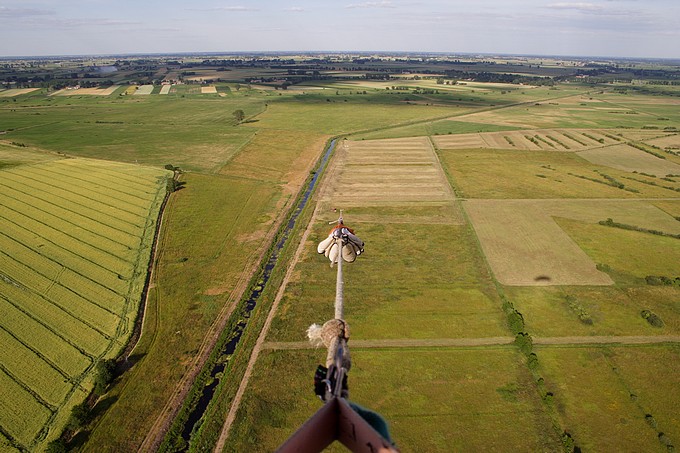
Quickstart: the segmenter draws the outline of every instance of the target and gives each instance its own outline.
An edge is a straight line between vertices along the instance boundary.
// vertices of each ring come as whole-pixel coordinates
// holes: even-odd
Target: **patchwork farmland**
[[[599,130],[529,130],[497,133],[355,141],[347,140],[339,147],[327,174],[306,239],[266,336],[239,408],[228,428],[231,445],[258,445],[264,451],[277,447],[290,432],[278,426],[299,426],[316,407],[301,382],[319,357],[303,339],[306,326],[330,316],[331,295],[323,281],[332,281],[332,274],[312,251],[341,207],[346,220],[367,243],[366,254],[345,270],[346,318],[352,327],[354,399],[385,415],[401,448],[445,451],[453,445],[483,449],[556,450],[562,441],[556,433],[565,428],[585,445],[598,449],[619,445],[602,439],[589,429],[575,402],[582,400],[564,368],[577,359],[560,351],[560,345],[586,344],[575,352],[583,362],[601,367],[598,342],[658,342],[680,338],[680,315],[668,298],[677,298],[677,288],[646,289],[639,279],[647,275],[675,275],[680,257],[680,244],[676,238],[650,235],[647,230],[680,235],[677,217],[680,198],[640,183],[633,192],[597,182],[580,191],[584,180],[576,177],[567,185],[548,178],[566,197],[535,199],[539,186],[522,189],[526,195],[512,200],[513,190],[498,191],[497,199],[457,198],[454,193],[473,193],[473,184],[502,184],[497,168],[536,172],[533,165],[547,173],[591,172],[594,164],[579,155],[601,147],[619,152],[622,147],[638,152],[617,178],[649,170],[650,161],[664,175],[677,165],[620,142],[655,137],[631,130],[626,137]],[[522,311],[522,321],[537,343],[534,356],[547,361],[541,368],[526,368],[517,353],[502,347],[512,342],[502,317]],[[607,401],[622,407],[611,414],[638,426],[646,426],[637,405],[628,403],[625,384],[615,384],[617,394]],[[680,426],[658,401],[661,395],[645,386],[645,406],[669,432],[680,433]],[[513,151],[509,142],[526,136],[556,139],[554,143],[574,138],[569,147],[557,153],[541,139]],[[613,377],[603,372],[591,378],[593,391],[582,397],[591,404],[600,405],[598,394]],[[641,369],[654,364],[653,356],[640,350],[640,364],[627,370],[621,379],[640,378]],[[639,314],[646,309],[659,314],[667,325],[657,333]],[[602,182],[617,168],[614,158],[595,167]],[[270,369],[285,370],[286,383],[265,385]],[[640,231],[621,231],[602,224],[608,217],[618,224],[633,226]],[[643,449],[658,433],[651,430],[642,438],[629,439]],[[598,426],[608,437],[620,434],[618,426]],[[674,345],[658,347],[658,355],[673,355],[677,349]],[[485,156],[498,156],[499,166],[485,167]],[[538,380],[538,393],[517,391]],[[479,431],[501,433],[497,442],[487,436],[478,437]],[[629,355],[624,348],[606,350],[618,358]],[[270,413],[271,407],[297,407],[294,411]],[[514,185],[527,184],[522,173],[515,173]],[[513,424],[506,424],[505,412],[515,414]],[[667,382],[674,373],[670,369],[661,373]],[[472,155],[479,160],[463,168]],[[427,417],[427,426],[412,421]],[[672,391],[671,383],[660,392]],[[257,401],[273,402],[262,407]]]
[[[172,172],[125,164],[81,159],[61,159],[0,170],[0,342],[0,373],[1,389],[0,431],[6,443],[20,449],[31,449],[43,440],[51,428],[62,428],[72,408],[88,394],[93,384],[93,371],[99,361],[117,356],[131,335],[147,270],[159,210],[166,192],[166,182]]]
[[[444,56],[425,61],[344,56],[269,57],[186,55],[83,60],[8,62],[0,69],[0,171],[0,450],[23,452],[63,446],[81,452],[156,451],[272,451],[322,405],[310,390],[310,376],[326,354],[306,341],[306,328],[331,318],[335,271],[314,250],[342,209],[346,221],[366,243],[366,253],[345,267],[345,314],[351,329],[352,367],[349,381],[351,400],[383,414],[401,451],[620,451],[667,451],[680,445],[677,372],[680,337],[680,170],[680,115],[677,85],[657,84],[659,75],[678,75],[660,63],[628,61],[621,67],[584,68],[583,61],[498,60],[450,62]],[[169,197],[145,306],[143,330],[123,371],[100,394],[98,365],[122,351],[134,323],[158,204],[168,187],[164,168],[182,168],[182,189]],[[266,281],[259,273],[307,182],[320,176],[318,190],[312,193]],[[337,145],[325,171],[314,164],[332,139]],[[233,355],[222,348],[241,323],[247,323]],[[252,311],[243,311],[251,292],[261,294]],[[199,395],[212,388],[216,392],[207,406]],[[593,68],[599,81],[574,75]]]

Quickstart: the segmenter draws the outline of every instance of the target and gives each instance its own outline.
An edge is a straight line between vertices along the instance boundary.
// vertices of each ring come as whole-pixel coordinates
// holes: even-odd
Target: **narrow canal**
[[[210,373],[211,379],[210,384],[204,387],[200,398],[196,406],[190,414],[182,430],[182,438],[186,441],[188,446],[193,429],[202,418],[213,396],[228,362],[228,358],[233,354],[249,321],[250,314],[257,304],[260,296],[265,289],[274,268],[277,263],[281,251],[286,244],[299,216],[306,205],[336,145],[336,140],[332,140],[321,160],[315,173],[309,181],[301,198],[285,225],[282,225],[282,233],[278,235],[279,239],[266,261],[264,268],[259,279],[260,284],[255,287],[248,296],[246,304],[239,313],[231,314],[241,319],[232,329],[229,336],[230,340],[222,347],[221,355],[224,360],[220,360],[213,368]]]

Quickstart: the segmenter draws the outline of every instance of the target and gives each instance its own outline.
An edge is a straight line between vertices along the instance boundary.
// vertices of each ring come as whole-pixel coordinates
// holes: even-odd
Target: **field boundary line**
[[[485,337],[483,338],[451,338],[429,339],[401,339],[351,340],[353,348],[365,349],[396,348],[460,347],[462,348],[473,347],[502,346],[514,344],[515,338],[511,337]],[[659,336],[576,336],[554,337],[532,337],[533,345],[550,346],[562,345],[567,346],[584,346],[610,344],[633,345],[671,343],[680,343],[680,335],[663,335]],[[267,350],[295,350],[318,349],[306,341],[295,341],[293,342],[264,342],[261,348]]]

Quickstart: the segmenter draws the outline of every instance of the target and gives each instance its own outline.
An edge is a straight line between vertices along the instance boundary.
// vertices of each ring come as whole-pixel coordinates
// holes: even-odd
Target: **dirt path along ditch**
[[[317,170],[307,184],[304,191],[285,224],[281,228],[277,237],[279,238],[269,254],[265,259],[263,269],[257,279],[258,285],[254,287],[246,297],[246,301],[238,313],[232,313],[232,316],[238,316],[239,320],[227,335],[228,341],[222,346],[219,354],[222,358],[229,357],[233,354],[248,324],[250,314],[255,307],[260,296],[267,287],[268,281],[278,261],[280,252],[285,246],[300,214],[301,214],[314,190],[319,179],[337,143],[337,139],[333,139],[318,164]],[[214,396],[215,392],[221,381],[221,377],[227,366],[229,360],[220,360],[211,366],[209,375],[210,383],[202,388],[197,404],[190,411],[187,421],[182,425],[181,436],[188,446],[194,429],[201,420]],[[225,332],[217,332],[216,335],[222,336]]]

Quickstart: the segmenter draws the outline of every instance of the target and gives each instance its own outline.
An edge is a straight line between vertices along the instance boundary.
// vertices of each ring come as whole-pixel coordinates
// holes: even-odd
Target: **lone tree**
[[[239,109],[233,112],[233,115],[238,123],[242,122],[244,120],[245,116],[245,114],[243,110]]]

